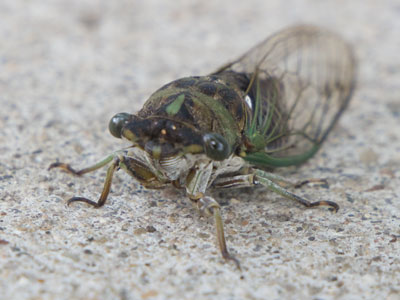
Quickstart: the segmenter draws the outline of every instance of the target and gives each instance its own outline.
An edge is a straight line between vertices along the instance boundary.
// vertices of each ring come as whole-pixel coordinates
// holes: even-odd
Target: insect
[[[118,113],[109,121],[109,129],[112,135],[129,141],[131,146],[113,153],[94,165],[77,171],[68,164],[55,162],[49,168],[59,168],[78,176],[109,165],[103,189],[99,199],[94,201],[81,197],[72,197],[67,203],[84,202],[95,207],[103,206],[109,194],[114,171],[122,169],[139,181],[145,188],[160,188],[171,185],[184,190],[188,198],[201,212],[214,217],[218,243],[223,258],[234,261],[240,269],[239,261],[229,253],[226,245],[220,206],[207,192],[212,189],[249,187],[261,185],[278,194],[298,202],[307,207],[327,206],[336,211],[340,208],[335,202],[323,201],[311,202],[286,190],[287,180],[271,172],[275,168],[302,164],[317,152],[349,102],[355,85],[356,63],[351,47],[333,32],[313,26],[301,25],[282,30],[268,38],[234,61],[223,66],[210,75],[181,78],[165,85],[151,95],[140,111],[136,114]]]

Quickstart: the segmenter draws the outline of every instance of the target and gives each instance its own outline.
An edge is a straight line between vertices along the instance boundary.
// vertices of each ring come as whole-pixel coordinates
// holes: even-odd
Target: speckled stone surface
[[[400,299],[400,30],[400,3],[396,1],[301,1],[259,0],[237,1],[162,1],[2,0],[0,7],[0,299]],[[121,171],[115,176],[109,200],[102,209],[94,209],[83,204],[66,207],[66,199],[77,194],[96,200],[100,193],[105,175],[105,169],[77,178],[62,172],[46,170],[50,163],[58,160],[72,163],[76,167],[86,166],[125,145],[108,133],[107,126],[110,117],[120,111],[137,112],[151,92],[167,82],[183,76],[206,74],[241,54],[251,46],[277,30],[298,22],[310,23],[331,28],[353,43],[359,62],[358,87],[350,106],[321,151],[310,161],[298,169],[283,169],[278,172],[295,182],[304,178],[327,178],[329,187],[307,186],[296,192],[311,199],[335,200],[341,207],[337,215],[323,209],[306,210],[299,205],[262,189],[230,192],[216,197],[222,203],[228,246],[242,264],[242,273],[221,258],[216,244],[212,220],[200,216],[180,191],[171,190],[147,191]]]

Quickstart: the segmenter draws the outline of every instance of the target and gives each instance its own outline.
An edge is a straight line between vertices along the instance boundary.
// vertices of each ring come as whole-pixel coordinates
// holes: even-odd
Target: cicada
[[[96,207],[103,207],[109,194],[114,171],[122,169],[147,188],[161,188],[171,185],[184,191],[188,199],[203,213],[214,217],[218,243],[223,258],[234,261],[240,268],[238,260],[227,251],[220,205],[208,192],[213,189],[240,188],[261,185],[282,196],[297,201],[306,207],[328,206],[336,212],[340,207],[334,202],[321,200],[312,202],[287,190],[288,180],[271,172],[274,168],[300,165],[313,156],[320,148],[348,104],[355,86],[356,63],[351,47],[342,38],[327,30],[312,26],[301,25],[285,29],[271,36],[234,61],[223,66],[209,75],[182,78],[166,84],[151,95],[140,111],[134,114],[118,112],[109,122],[110,133],[117,138],[129,140],[131,146],[115,152],[90,167],[77,171],[68,164],[55,162],[49,168],[60,168],[75,175],[81,175],[109,165],[103,189],[99,199],[94,201],[81,197],[74,197],[68,200],[68,204],[80,201]]]

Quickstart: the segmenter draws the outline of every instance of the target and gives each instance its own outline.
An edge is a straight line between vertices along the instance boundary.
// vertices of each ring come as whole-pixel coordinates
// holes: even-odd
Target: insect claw
[[[48,170],[50,170],[54,168],[59,168],[69,173],[77,176],[81,176],[82,174],[82,172],[81,171],[77,171],[70,166],[69,164],[58,162],[54,163],[52,163],[48,168]]]
[[[82,197],[71,197],[67,202],[67,206],[74,202],[83,202],[88,204],[96,208],[100,207],[100,205],[96,202],[86,198]]]
[[[337,213],[339,209],[339,205],[336,203],[332,201],[318,201],[316,202],[312,202],[308,207],[326,206],[330,206],[329,209],[329,210],[334,212]]]
[[[339,205],[337,203],[330,201],[324,201],[328,204],[326,205],[332,206],[328,209],[334,212],[335,213],[337,213],[339,209]]]
[[[230,254],[226,251],[227,252],[222,252],[222,255],[225,260],[229,260],[233,261],[236,266],[240,271],[242,270],[241,267],[239,260],[235,257]]]

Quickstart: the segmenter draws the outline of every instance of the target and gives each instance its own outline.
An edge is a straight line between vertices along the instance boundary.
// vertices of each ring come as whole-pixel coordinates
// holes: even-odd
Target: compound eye
[[[224,137],[217,133],[208,133],[203,136],[204,146],[205,152],[208,157],[214,160],[221,161],[225,159],[230,155],[231,151],[230,147]]]
[[[109,123],[109,130],[110,132],[114,137],[121,138],[121,135],[122,129],[129,121],[131,117],[131,114],[125,113],[118,113],[112,117]]]

